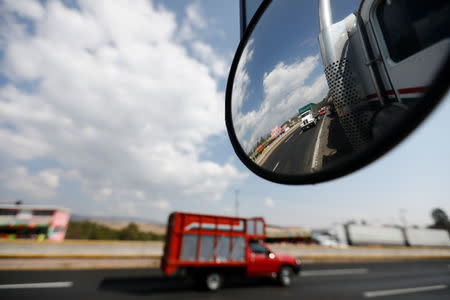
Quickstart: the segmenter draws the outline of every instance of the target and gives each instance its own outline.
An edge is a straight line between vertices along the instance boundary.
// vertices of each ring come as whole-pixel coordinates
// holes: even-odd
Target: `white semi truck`
[[[433,78],[444,63],[450,46],[450,0],[424,1],[398,0],[362,0],[356,11],[337,23],[333,23],[330,0],[319,0],[319,13],[320,27],[319,42],[322,60],[333,104],[345,133],[354,150],[359,150],[384,130],[389,130],[390,126],[412,105],[420,100]],[[383,110],[389,111],[383,115]]]
[[[305,130],[310,128],[311,127],[316,126],[317,120],[313,117],[312,110],[307,110],[307,111],[301,114],[301,126],[302,130]]]

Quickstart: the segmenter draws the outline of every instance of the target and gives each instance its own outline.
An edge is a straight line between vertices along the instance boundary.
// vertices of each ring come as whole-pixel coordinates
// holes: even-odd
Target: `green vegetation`
[[[99,240],[128,240],[141,241],[160,240],[164,240],[164,236],[149,232],[143,232],[139,230],[138,226],[134,223],[129,223],[126,227],[119,230],[113,229],[112,228],[89,221],[75,222],[77,221],[70,221],[69,224],[66,235],[66,239],[76,239]]]

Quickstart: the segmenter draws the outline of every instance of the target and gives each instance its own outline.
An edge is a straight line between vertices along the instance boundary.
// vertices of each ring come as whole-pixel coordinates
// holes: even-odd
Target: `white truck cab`
[[[316,125],[317,124],[317,120],[313,117],[312,110],[308,110],[301,114],[301,126],[302,130],[305,130]]]

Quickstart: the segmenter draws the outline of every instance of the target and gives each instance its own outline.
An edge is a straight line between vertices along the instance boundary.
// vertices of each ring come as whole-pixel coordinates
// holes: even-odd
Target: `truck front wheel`
[[[291,285],[293,278],[293,271],[291,267],[287,266],[282,266],[279,271],[278,274],[278,280],[281,285],[286,287]]]
[[[220,289],[223,283],[223,277],[220,273],[216,272],[209,272],[211,273],[207,273],[204,279],[205,286],[208,290],[212,291],[216,291]]]

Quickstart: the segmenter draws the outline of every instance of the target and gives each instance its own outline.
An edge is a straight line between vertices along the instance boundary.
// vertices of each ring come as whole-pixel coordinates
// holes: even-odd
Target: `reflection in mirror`
[[[379,139],[401,123],[402,118],[412,106],[419,104],[427,87],[446,58],[450,43],[449,24],[450,1],[439,1],[432,2],[399,0],[383,1],[364,1],[358,14],[359,1],[344,0],[334,1],[322,0],[316,1],[273,1],[263,14],[247,41],[234,74],[231,99],[231,114],[235,134],[243,150],[258,166],[274,173],[292,175],[306,175],[336,166],[345,159],[369,147],[372,141]],[[361,25],[370,22],[371,26]]]

